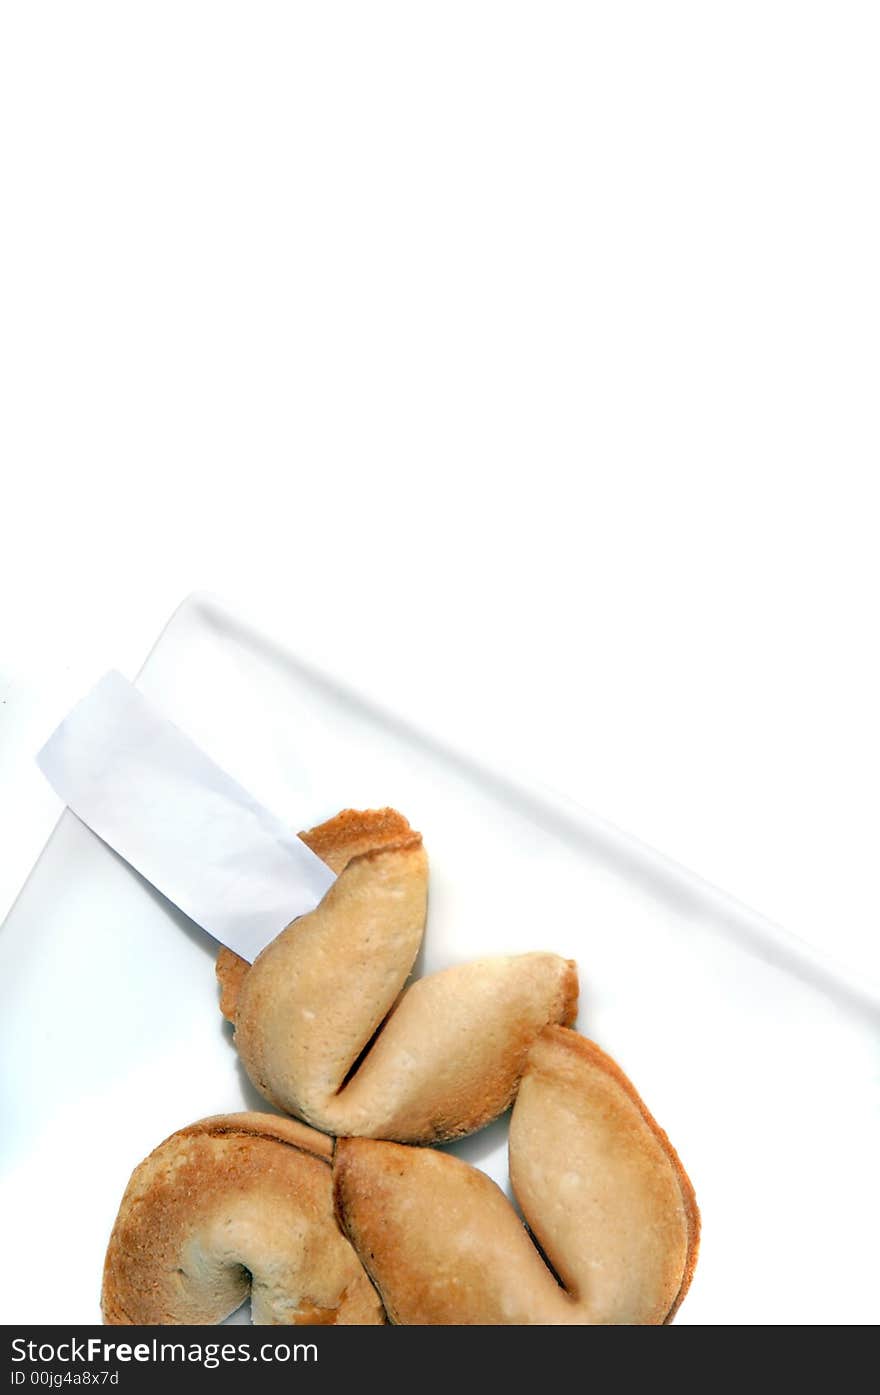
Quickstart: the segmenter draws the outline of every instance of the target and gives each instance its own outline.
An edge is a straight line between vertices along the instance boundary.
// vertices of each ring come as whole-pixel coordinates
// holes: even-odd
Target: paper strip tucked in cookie
[[[262,806],[122,676],[112,671],[77,705],[39,753],[38,762],[49,781],[75,814],[186,915],[245,959],[252,960],[292,919],[313,909],[335,878],[331,868],[276,816]]]
[[[363,1139],[339,1140],[334,1165],[336,1202],[339,1219],[379,1290],[391,1321],[410,1324],[657,1324],[670,1321],[688,1287],[696,1259],[700,1221],[693,1190],[673,1148],[619,1068],[592,1043],[571,1031],[548,1027],[532,1048],[513,1112],[510,1135],[510,1177],[526,1221],[564,1287],[557,1282],[500,1189],[482,1173],[450,1155]]]

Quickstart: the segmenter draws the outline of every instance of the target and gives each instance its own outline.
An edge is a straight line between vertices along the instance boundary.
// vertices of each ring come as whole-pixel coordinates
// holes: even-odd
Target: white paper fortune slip
[[[255,800],[121,675],[112,671],[71,712],[37,756],[38,764],[59,795],[80,819],[183,912],[249,962],[293,919],[312,910],[335,879],[334,874],[285,824]]]

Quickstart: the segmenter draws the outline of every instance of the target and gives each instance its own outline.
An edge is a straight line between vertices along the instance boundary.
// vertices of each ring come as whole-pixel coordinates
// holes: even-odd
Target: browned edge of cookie
[[[298,834],[299,838],[321,859],[331,865],[336,855],[353,849],[359,844],[368,842],[375,845],[392,842],[412,832],[408,819],[390,806],[379,809],[362,810],[346,809],[320,824]]]
[[[559,1025],[565,1028],[571,1028],[577,1017],[579,1006],[579,996],[580,990],[578,968],[575,960],[566,960],[567,969],[562,986],[563,1005],[562,1010],[562,1019]]]
[[[335,1219],[340,1230],[361,1258],[354,1236],[347,1222],[342,1201],[342,1194],[348,1162],[348,1151],[344,1145],[357,1140],[344,1136],[336,1136],[331,1139],[332,1149],[331,1159],[332,1177],[332,1196]],[[384,1299],[371,1275],[366,1263],[361,1259],[362,1264],[383,1303]],[[367,1140],[373,1142],[385,1140]],[[404,1145],[395,1144],[399,1147]]]
[[[359,863],[377,860],[390,853],[420,849],[423,841],[421,833],[410,831],[403,835],[380,843],[361,852],[354,854],[346,864],[344,871]]]
[[[176,1138],[206,1135],[213,1137],[252,1137],[272,1140],[313,1156],[330,1166],[333,1158],[333,1140],[298,1120],[285,1116],[252,1111],[210,1116],[177,1130],[162,1142],[154,1152]]]

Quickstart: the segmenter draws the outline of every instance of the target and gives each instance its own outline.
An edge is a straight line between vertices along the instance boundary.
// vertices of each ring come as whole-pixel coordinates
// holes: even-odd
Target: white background
[[[285,641],[435,729],[532,771],[857,968],[880,977],[878,855],[878,445],[880,14],[871,3],[480,4],[11,3],[0,17],[2,494],[0,498],[0,916],[11,903],[59,811],[32,755],[71,704],[110,665],[133,675],[173,607],[194,587],[216,590]]]

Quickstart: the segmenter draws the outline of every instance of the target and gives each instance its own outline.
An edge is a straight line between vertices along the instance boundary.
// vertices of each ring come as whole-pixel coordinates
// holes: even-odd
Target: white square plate
[[[876,1258],[880,1245],[877,1167],[880,1160],[880,1000],[801,945],[698,879],[584,812],[488,769],[313,670],[210,599],[193,597],[174,615],[139,676],[139,686],[238,780],[298,829],[348,806],[396,805],[423,832],[432,866],[428,930],[417,973],[488,953],[550,949],[578,960],[582,990],[579,1028],[618,1059],[674,1142],[695,1185],[703,1216],[703,1252],[678,1322],[876,1322],[880,1316]],[[218,1009],[213,967],[216,945],[67,812],[62,818],[0,933],[4,1259],[2,1321],[83,1324],[96,1321],[104,1250],[124,1185],[134,1165],[171,1131],[209,1113],[267,1106],[245,1080]],[[505,1119],[454,1148],[506,1185]]]

